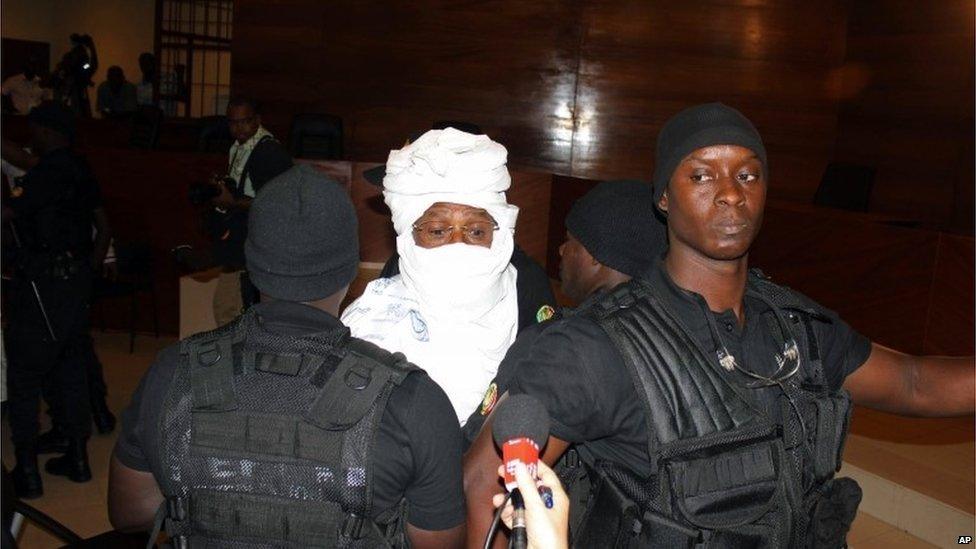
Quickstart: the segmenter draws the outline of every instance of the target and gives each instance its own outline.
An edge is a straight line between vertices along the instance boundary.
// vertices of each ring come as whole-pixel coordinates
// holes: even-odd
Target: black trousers
[[[4,333],[8,364],[8,392],[9,416],[14,446],[19,449],[32,447],[39,430],[39,411],[42,388],[48,380],[59,404],[53,410],[55,422],[63,426],[68,437],[81,438],[89,436],[91,429],[91,414],[86,367],[87,355],[91,347],[89,332],[90,322],[91,272],[84,271],[69,279],[37,280],[38,289],[55,333],[56,341],[50,336],[29,281],[13,280],[9,287],[7,328]]]

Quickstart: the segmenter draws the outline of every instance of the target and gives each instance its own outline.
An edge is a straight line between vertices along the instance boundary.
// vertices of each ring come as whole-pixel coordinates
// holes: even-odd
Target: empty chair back
[[[197,152],[217,152],[226,153],[229,149],[234,140],[231,134],[227,120],[225,116],[209,116],[200,119],[201,127],[198,136]]]
[[[870,197],[876,174],[875,168],[868,166],[846,163],[832,163],[827,166],[820,184],[814,196],[814,201],[816,205],[852,211],[867,212],[869,205]]]
[[[343,123],[340,117],[328,114],[307,113],[295,115],[292,122],[289,138],[290,152],[294,158],[318,159],[327,160],[340,160],[343,156]]]
[[[476,135],[480,135],[484,134],[479,125],[469,122],[459,121],[443,120],[435,122],[432,126],[432,129],[437,130],[445,129],[449,127],[468,133]]]

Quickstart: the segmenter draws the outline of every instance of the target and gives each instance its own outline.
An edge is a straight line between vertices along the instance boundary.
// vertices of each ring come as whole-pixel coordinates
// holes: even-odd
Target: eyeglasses
[[[427,246],[436,246],[445,244],[451,241],[456,226],[439,221],[430,221],[413,225],[413,229],[417,235],[420,244]],[[492,239],[493,232],[499,229],[498,223],[484,221],[472,223],[459,227],[463,234],[462,237],[465,243],[473,245],[489,245]]]

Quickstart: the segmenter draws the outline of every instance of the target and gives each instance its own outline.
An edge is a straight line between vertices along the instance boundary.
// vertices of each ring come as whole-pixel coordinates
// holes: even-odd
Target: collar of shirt
[[[345,326],[335,316],[314,307],[300,303],[278,300],[254,304],[253,309],[262,326],[269,331],[277,334],[297,337],[319,333],[332,332],[339,330],[346,330]]]
[[[705,313],[711,314],[718,325],[720,333],[723,338],[731,337],[742,338],[748,330],[755,328],[755,323],[759,321],[761,314],[768,308],[764,303],[749,296],[744,296],[745,326],[740,326],[734,313],[731,309],[719,312],[710,310],[703,296],[695,292],[684,289],[676,285],[668,273],[662,259],[658,260],[643,278],[651,286],[653,294],[676,316],[683,327],[687,330],[710,351],[712,346],[710,331]]]

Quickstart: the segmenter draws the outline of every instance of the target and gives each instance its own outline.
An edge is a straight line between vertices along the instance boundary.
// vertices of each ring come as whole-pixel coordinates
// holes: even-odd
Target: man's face
[[[439,202],[430,206],[413,224],[413,234],[415,243],[422,248],[434,248],[448,244],[462,243],[490,248],[497,225],[485,209],[455,203]]]
[[[256,114],[250,106],[245,105],[239,106],[229,106],[227,110],[227,115],[230,132],[233,137],[237,142],[242,144],[252,137],[257,131],[261,122],[260,116]]]
[[[755,153],[748,148],[732,145],[716,145],[696,150],[683,159],[673,173],[667,190],[659,203],[660,208],[667,213],[671,247],[686,247],[709,260],[732,260],[741,258],[746,254],[759,231],[762,221],[767,185],[761,162]]]
[[[600,265],[579,241],[567,231],[565,242],[558,248],[561,258],[559,267],[561,291],[577,303],[582,302],[593,290],[595,286],[595,279],[599,271]]]

